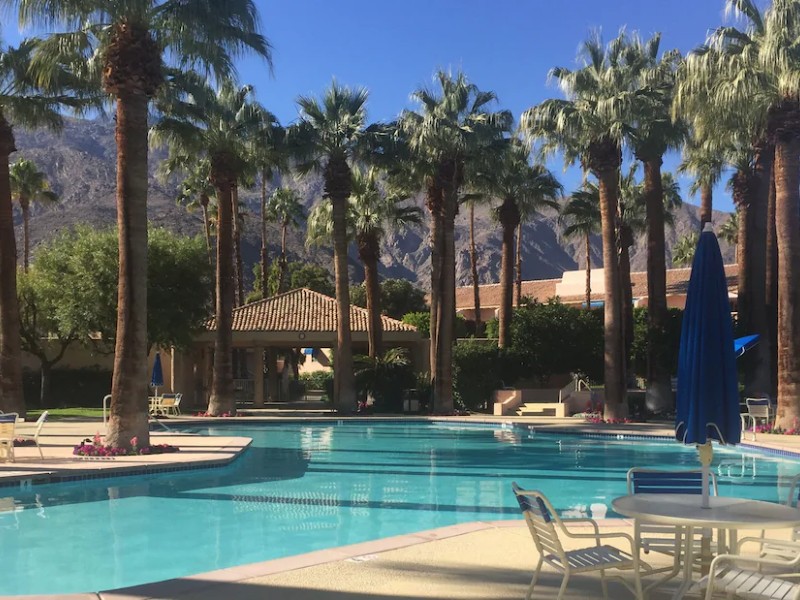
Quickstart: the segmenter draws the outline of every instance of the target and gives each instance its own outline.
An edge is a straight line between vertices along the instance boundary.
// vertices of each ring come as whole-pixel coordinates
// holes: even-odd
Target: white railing
[[[584,390],[591,391],[591,388],[588,382],[577,377],[571,381],[559,390],[559,403],[563,403],[564,399],[570,396],[572,392],[578,392]]]
[[[576,379],[576,390],[574,391],[580,391],[584,390],[591,391],[591,387],[589,383],[584,380],[580,379]]]
[[[254,399],[255,391],[255,383],[253,379],[234,379],[234,396],[237,401],[251,401]]]

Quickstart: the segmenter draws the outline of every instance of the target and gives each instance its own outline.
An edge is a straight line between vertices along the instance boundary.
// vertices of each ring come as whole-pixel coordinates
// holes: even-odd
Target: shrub
[[[54,369],[51,374],[51,400],[44,408],[59,408],[80,407],[97,408],[101,407],[104,396],[111,392],[112,372],[94,368],[85,369]],[[27,371],[23,372],[23,388],[27,406],[34,406],[39,405],[41,378],[39,371]]]
[[[650,342],[648,338],[648,312],[646,308],[634,308],[634,338],[631,351],[634,371],[636,376],[646,378],[647,372],[647,349]],[[655,340],[656,343],[662,343],[666,345],[665,355],[670,359],[668,367],[673,375],[677,373],[678,357],[682,324],[683,311],[678,309],[669,309],[667,323],[662,340]]]
[[[430,338],[430,312],[413,312],[405,314],[402,318],[402,322],[415,327],[424,338]]]
[[[526,376],[536,377],[544,386],[552,375],[566,373],[578,373],[594,381],[600,381],[603,377],[604,336],[602,311],[588,311],[565,305],[555,299],[544,303],[534,303],[515,309],[511,328],[511,346],[519,356]]]
[[[493,392],[503,387],[513,385],[519,377],[521,366],[518,353],[512,349],[499,349],[494,341],[476,340],[463,340],[454,346],[453,359],[454,392],[466,409],[475,410],[490,404]]]
[[[333,372],[329,370],[321,370],[313,372],[301,374],[300,380],[304,383],[307,390],[324,390],[326,381],[333,378]]]
[[[403,394],[406,389],[413,388],[416,382],[412,366],[406,349],[391,349],[375,359],[364,355],[355,357],[355,380],[357,393],[361,397],[372,396],[375,401],[373,409],[377,412],[403,412]]]

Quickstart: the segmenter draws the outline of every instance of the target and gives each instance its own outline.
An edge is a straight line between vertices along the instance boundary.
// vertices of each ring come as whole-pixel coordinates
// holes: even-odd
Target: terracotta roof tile
[[[291,291],[233,309],[233,331],[318,332],[335,332],[337,323],[335,298],[304,288]],[[355,332],[367,332],[368,314],[366,309],[351,305],[351,330]],[[416,331],[416,328],[395,319],[382,316],[383,331]],[[207,323],[207,329],[212,331],[216,329],[216,320],[212,317]]]

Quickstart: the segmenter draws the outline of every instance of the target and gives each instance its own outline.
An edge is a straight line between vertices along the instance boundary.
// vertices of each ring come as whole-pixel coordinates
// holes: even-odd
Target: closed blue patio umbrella
[[[726,278],[719,246],[710,224],[706,224],[699,240],[693,262],[683,320],[678,367],[676,437],[681,443],[697,445],[703,470],[703,507],[709,507],[709,472],[713,453],[711,441],[715,440],[722,444],[737,444],[740,440],[741,428],[733,330]]]
[[[155,357],[150,384],[155,390],[156,396],[157,394],[158,388],[163,386],[164,382],[162,365],[160,357],[160,353],[157,352]]]

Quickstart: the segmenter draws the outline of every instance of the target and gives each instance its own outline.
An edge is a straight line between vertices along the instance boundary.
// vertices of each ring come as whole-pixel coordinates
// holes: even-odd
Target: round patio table
[[[742,498],[715,496],[709,498],[710,508],[701,508],[701,496],[694,494],[636,494],[617,498],[612,501],[612,509],[619,514],[651,524],[678,526],[685,528],[683,582],[673,596],[676,600],[682,598],[691,586],[694,548],[693,538],[695,529],[715,529],[728,531],[730,551],[735,551],[738,529],[785,529],[800,525],[800,510],[781,504]],[[703,564],[710,564],[710,545],[703,544]]]

